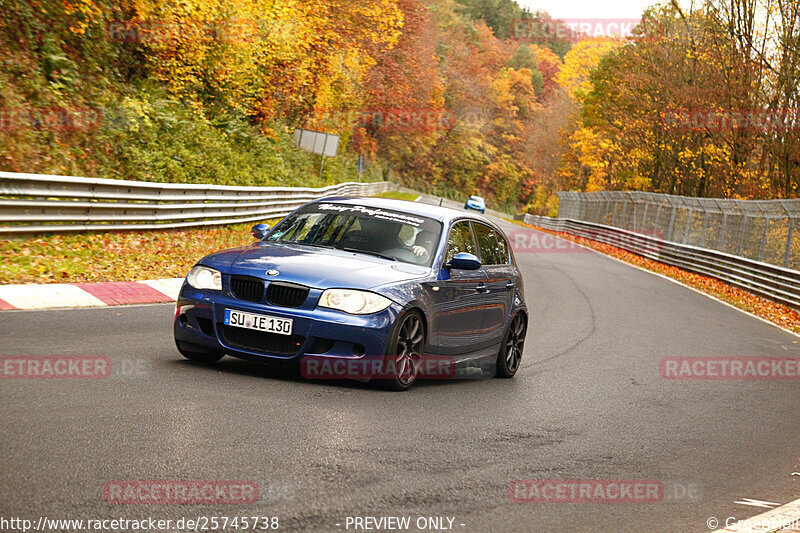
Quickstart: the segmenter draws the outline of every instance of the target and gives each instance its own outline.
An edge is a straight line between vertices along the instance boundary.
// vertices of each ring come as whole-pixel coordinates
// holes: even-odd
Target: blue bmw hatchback
[[[456,210],[396,200],[372,198],[329,198],[309,203],[284,218],[271,230],[263,224],[252,228],[257,241],[251,245],[207,255],[190,270],[179,294],[174,321],[174,336],[179,351],[189,359],[211,364],[226,354],[251,360],[300,362],[304,358],[349,363],[369,358],[383,361],[391,373],[381,373],[378,381],[390,389],[405,390],[415,382],[427,359],[446,360],[454,367],[490,367],[498,377],[512,377],[520,366],[527,326],[523,281],[504,232],[486,218]]]

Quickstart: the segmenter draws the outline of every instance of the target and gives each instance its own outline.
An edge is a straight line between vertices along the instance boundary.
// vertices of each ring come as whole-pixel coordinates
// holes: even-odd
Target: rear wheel
[[[385,358],[387,376],[379,381],[384,388],[401,391],[406,390],[416,381],[425,345],[425,333],[422,318],[417,312],[412,311],[401,318],[400,325],[396,329],[387,351]]]
[[[526,332],[526,324],[524,316],[521,313],[514,316],[506,332],[498,355],[496,367],[496,376],[502,378],[509,378],[514,376],[518,369],[520,364],[523,351]]]
[[[202,363],[209,364],[219,361],[224,355],[223,353],[211,350],[207,350],[195,345],[178,341],[176,344],[178,351],[185,357],[190,360]]]

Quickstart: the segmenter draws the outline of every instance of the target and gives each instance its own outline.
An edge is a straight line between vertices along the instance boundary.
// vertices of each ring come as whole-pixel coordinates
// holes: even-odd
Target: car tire
[[[179,341],[176,344],[178,351],[186,358],[193,361],[206,364],[214,363],[220,360],[225,354],[217,351],[209,350],[204,351],[201,347]]]
[[[418,374],[425,345],[425,330],[423,318],[419,312],[411,311],[399,317],[388,346],[384,360],[387,375],[376,380],[381,387],[389,390],[404,391],[410,388],[416,380]]]
[[[512,319],[507,329],[502,341],[496,364],[496,376],[500,378],[510,378],[514,376],[519,368],[523,352],[525,338],[527,326],[525,318],[522,313],[518,313]]]

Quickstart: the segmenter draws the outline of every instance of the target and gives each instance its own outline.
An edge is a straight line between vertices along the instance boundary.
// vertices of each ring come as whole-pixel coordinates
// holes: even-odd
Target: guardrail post
[[[708,219],[708,212],[706,208],[704,208],[704,213],[702,229],[701,238],[699,246],[704,248],[705,244],[707,227]]]
[[[630,205],[631,211],[626,224],[626,229],[632,230],[635,228],[636,218],[636,204],[629,196],[628,200]]]
[[[656,231],[657,231],[660,224],[660,216],[662,209],[663,203],[659,202],[656,215],[655,222],[653,227],[655,232]]]
[[[767,234],[770,222],[770,218],[764,216],[764,228],[762,234],[762,238],[760,243],[758,259],[759,261],[763,261],[763,255],[764,257]]]
[[[723,212],[723,217],[721,225],[720,232],[718,237],[717,248],[718,250],[722,251],[723,247],[723,242],[725,231],[726,231],[727,217],[728,216],[726,212]]]
[[[745,231],[749,220],[749,215],[743,214],[743,218],[738,243],[736,255],[742,256],[743,243]]]
[[[642,216],[641,231],[646,231],[647,227],[647,215],[649,206],[649,202],[645,203],[644,211]]]
[[[689,236],[690,226],[693,215],[693,208],[688,208],[687,218],[686,221],[683,240],[682,241],[683,244],[687,244]]]
[[[788,267],[788,264],[790,256],[791,245],[793,234],[795,219],[790,217],[789,221],[789,225],[786,246],[783,261],[783,267]]]
[[[677,212],[677,206],[673,205],[672,207],[672,211],[668,228],[668,235],[666,240],[673,241],[674,225]]]

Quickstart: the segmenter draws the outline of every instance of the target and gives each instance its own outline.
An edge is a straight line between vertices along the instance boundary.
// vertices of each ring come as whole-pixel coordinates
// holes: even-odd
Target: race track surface
[[[1,355],[108,355],[115,370],[106,380],[0,380],[1,515],[31,518],[173,518],[205,516],[278,516],[282,530],[344,531],[347,516],[454,516],[454,531],[706,531],[709,516],[747,518],[760,510],[733,503],[745,497],[783,503],[797,498],[800,479],[789,474],[800,469],[799,381],[691,381],[662,379],[658,363],[667,356],[800,356],[799,338],[681,286],[596,253],[572,250],[516,253],[524,276],[530,323],[522,366],[515,379],[426,381],[405,393],[383,392],[361,382],[307,382],[278,371],[228,357],[211,367],[183,360],[171,339],[172,305],[44,311],[9,311],[0,313]],[[120,505],[105,502],[102,487],[112,480],[252,480],[259,484],[259,502],[243,505]],[[512,503],[508,483],[520,479],[658,479],[674,490],[658,503]],[[528,230],[502,223],[509,233]]]

